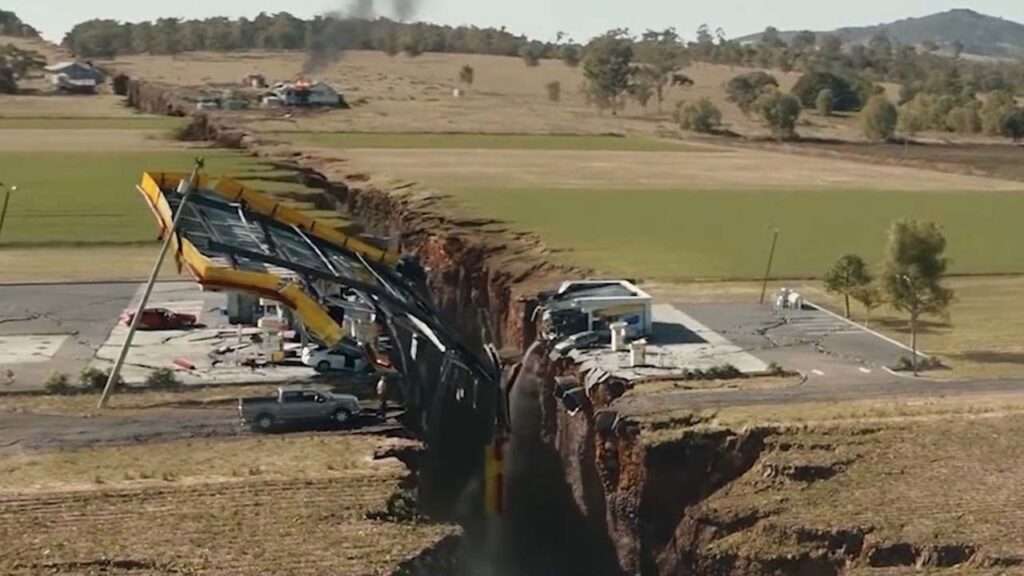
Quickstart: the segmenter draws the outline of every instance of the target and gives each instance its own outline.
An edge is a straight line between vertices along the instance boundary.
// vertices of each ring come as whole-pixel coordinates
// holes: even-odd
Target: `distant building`
[[[304,82],[280,83],[274,86],[264,98],[264,105],[279,105],[299,107],[313,106],[332,107],[346,107],[344,100],[340,94],[334,88],[323,82],[310,83]]]
[[[265,89],[268,85],[265,77],[261,74],[250,74],[242,79],[242,85],[248,87],[258,89]]]
[[[72,61],[56,64],[45,68],[53,85],[60,91],[74,93],[95,93],[99,85],[104,82],[104,74],[89,63]]]

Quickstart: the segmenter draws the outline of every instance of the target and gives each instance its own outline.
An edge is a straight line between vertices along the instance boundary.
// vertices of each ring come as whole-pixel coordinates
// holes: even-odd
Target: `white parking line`
[[[824,376],[825,374],[824,372],[818,369],[814,369],[813,371],[812,369],[812,373],[818,376]]]
[[[39,363],[50,360],[70,336],[66,335],[20,335],[18,336],[6,336],[0,337],[0,365]]]
[[[873,371],[869,369],[864,367],[861,367],[859,368],[860,372],[861,372],[865,374],[871,374],[872,372]]]

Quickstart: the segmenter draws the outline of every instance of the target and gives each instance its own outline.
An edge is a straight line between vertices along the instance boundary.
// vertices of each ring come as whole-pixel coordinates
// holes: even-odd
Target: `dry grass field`
[[[660,114],[655,100],[645,110],[631,100],[620,114],[600,113],[588,106],[580,89],[583,82],[582,70],[554,60],[543,60],[538,67],[527,67],[520,58],[474,55],[426,54],[413,58],[403,55],[392,57],[380,52],[350,51],[327,69],[313,75],[340,88],[354,109],[340,115],[269,119],[262,115],[248,115],[253,127],[264,130],[392,132],[431,132],[569,134],[651,134],[676,130],[671,115],[678,101],[709,97],[723,110],[726,127],[745,134],[768,135],[760,123],[743,115],[736,106],[725,100],[722,85],[730,79],[751,69],[697,63],[684,71],[696,82],[691,88],[668,88]],[[240,54],[193,53],[174,56],[127,56],[110,63],[126,73],[173,84],[214,89],[236,85],[246,74],[261,72],[271,81],[284,81],[302,77],[303,54],[291,52],[261,52]],[[856,136],[856,121],[847,117],[823,118],[808,114],[800,131],[821,137]],[[475,69],[475,84],[467,88],[458,81],[459,69],[466,64]],[[545,86],[552,81],[561,83],[561,100],[550,102]],[[798,80],[799,74],[774,72],[786,91]],[[456,87],[464,90],[463,98],[455,99],[451,93]]]
[[[233,574],[385,574],[454,530],[451,526],[374,520],[370,514],[383,511],[405,470],[396,460],[373,461],[373,451],[387,441],[373,438],[304,436],[185,441],[15,455],[0,459],[0,538],[5,543],[0,554],[0,572],[7,574]]]

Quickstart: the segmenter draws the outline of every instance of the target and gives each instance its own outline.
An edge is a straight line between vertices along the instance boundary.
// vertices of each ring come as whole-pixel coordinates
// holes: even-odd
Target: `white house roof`
[[[93,67],[83,63],[75,61],[68,61],[59,63],[49,66],[45,67],[45,70],[50,72],[57,73],[61,72],[69,68],[76,67],[80,67],[88,69],[94,69]]]

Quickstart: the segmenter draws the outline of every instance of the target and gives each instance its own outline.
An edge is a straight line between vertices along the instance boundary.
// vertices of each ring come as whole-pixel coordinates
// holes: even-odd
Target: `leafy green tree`
[[[712,102],[709,98],[704,97],[692,103],[680,102],[676,115],[676,119],[682,129],[702,133],[713,133],[720,127],[722,120],[722,113]]]
[[[967,135],[976,134],[981,131],[981,119],[979,113],[979,104],[976,100],[972,102],[955,108],[949,112],[946,123],[949,129],[959,134]]]
[[[850,295],[862,305],[865,310],[866,316],[866,325],[870,325],[873,311],[886,302],[880,289],[875,284],[869,284],[853,291]]]
[[[1024,136],[1024,109],[1015,106],[1004,115],[1001,126],[1001,134],[1012,139],[1014,143],[1019,142]]]
[[[988,95],[983,104],[980,113],[983,132],[988,135],[994,136],[1003,135],[1003,120],[1007,115],[1016,105],[1014,95],[1006,91],[997,91]]]
[[[830,89],[826,88],[820,91],[816,99],[816,108],[819,114],[827,117],[833,115],[834,105],[834,92]]]
[[[795,34],[790,41],[790,47],[795,50],[801,52],[813,49],[817,42],[817,35],[813,32],[806,29]]]
[[[633,48],[633,41],[626,30],[616,29],[597,37],[588,44],[583,63],[583,70],[587,85],[587,91],[592,101],[602,108],[612,108],[613,112],[618,107],[620,98],[629,88],[632,74]]]
[[[537,41],[533,41],[522,46],[519,51],[519,55],[524,61],[527,66],[531,67],[535,67],[540,64],[540,60],[544,57],[546,50],[545,45]]]
[[[644,65],[644,72],[653,89],[658,102],[658,111],[662,111],[664,99],[664,89],[683,66],[685,62],[684,50],[675,28],[669,28],[662,31],[647,30],[644,34],[641,41],[636,44],[635,49],[636,60]]]
[[[883,95],[877,95],[872,97],[862,111],[860,116],[862,129],[866,137],[872,140],[879,141],[886,140],[892,137],[898,124],[898,109]]]
[[[895,222],[890,229],[882,286],[890,304],[895,308],[909,315],[912,338],[913,364],[915,376],[918,364],[917,345],[918,323],[922,314],[946,314],[954,296],[954,292],[941,284],[949,262],[945,255],[946,239],[939,226],[932,222],[905,219]]]
[[[745,113],[751,113],[754,104],[766,89],[778,89],[778,82],[774,76],[762,71],[756,71],[739,75],[729,80],[726,86],[727,99],[736,104]]]
[[[824,282],[827,292],[844,296],[845,312],[846,319],[851,317],[850,300],[858,293],[871,285],[873,278],[866,263],[859,255],[848,254],[839,258],[827,272],[824,277]]]
[[[582,48],[576,44],[564,44],[559,49],[559,58],[568,66],[573,68],[578,67],[582,59]]]
[[[773,26],[768,26],[762,34],[760,40],[759,44],[766,47],[775,48],[784,47],[785,43],[782,39],[779,30]]]
[[[469,65],[465,65],[460,69],[459,78],[460,82],[465,84],[468,86],[472,86],[474,82],[475,78],[475,71],[473,67]]]
[[[781,140],[796,138],[795,128],[802,109],[800,102],[796,97],[789,94],[785,94],[776,89],[769,89],[762,93],[754,103],[753,108],[771,129],[774,135]]]
[[[909,141],[919,132],[926,130],[930,127],[931,107],[931,97],[924,94],[919,94],[910,101],[901,106],[898,113],[898,128],[904,135],[904,140],[905,144],[909,145]]]
[[[656,87],[659,81],[657,72],[648,67],[638,67],[633,70],[630,84],[628,90],[629,95],[635,99],[641,106],[645,111],[650,101],[655,95]]]
[[[860,110],[865,102],[856,84],[847,78],[827,72],[815,71],[803,75],[794,86],[791,92],[798,97],[805,108],[816,108],[817,99],[822,90],[830,90],[833,95],[833,109],[837,111],[853,111]]]

